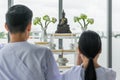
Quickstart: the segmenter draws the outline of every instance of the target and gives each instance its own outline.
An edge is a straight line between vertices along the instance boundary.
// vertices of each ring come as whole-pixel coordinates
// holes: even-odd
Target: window
[[[0,19],[1,17],[0,22],[0,44],[7,43],[7,32],[4,27],[5,23],[5,15],[7,11],[8,7],[7,4],[8,6],[8,2],[7,1],[9,0],[3,0],[5,1],[1,0],[0,1]]]
[[[68,19],[68,24],[70,24],[71,31],[74,33],[77,33],[75,32],[79,33],[81,32],[81,28],[80,28],[79,24],[75,23],[74,22],[73,20],[74,16],[80,16],[81,13],[83,13],[87,15],[88,15],[88,17],[94,18],[94,23],[93,25],[89,25],[88,28],[89,30],[93,30],[98,32],[100,35],[102,37],[106,37],[107,25],[107,0],[103,1],[105,2],[98,0],[74,0],[74,2],[70,2],[69,0],[64,0],[63,3],[63,8],[66,14],[66,16]],[[100,61],[99,59],[100,64],[101,64],[106,67],[107,67],[107,47],[106,43],[107,45],[107,40],[106,38],[102,38],[102,53],[100,57]],[[104,33],[104,36],[103,35]]]
[[[113,33],[112,44],[113,52],[112,50],[113,56],[112,54],[113,58],[112,62],[113,64],[113,70],[114,68],[117,73],[117,80],[120,80],[120,75],[119,77],[120,73],[120,68],[119,70],[120,66],[119,62],[120,60],[120,48],[119,50],[120,46],[120,26],[119,21],[120,17],[120,13],[119,8],[120,10],[120,5],[118,4],[120,4],[119,0],[115,0],[111,1],[113,2],[113,16],[112,20],[113,18],[112,22],[113,20],[112,28],[113,26],[112,30],[113,28]]]
[[[48,1],[50,0],[14,0],[14,4],[22,4],[28,6],[33,12],[33,19],[34,21],[35,17],[43,17],[45,15],[49,15],[51,17],[55,17],[58,21],[58,1],[56,0]],[[42,32],[41,33],[42,29],[41,31],[41,26],[37,25],[38,26],[32,25],[31,35],[36,36],[35,39],[29,39],[30,42],[39,41],[40,41],[40,36]],[[47,33],[54,33],[56,31],[57,27],[57,23],[53,24],[54,23],[50,23],[48,26],[47,31]],[[37,36],[36,34],[37,32]]]
[[[31,10],[32,8],[33,14],[33,19],[36,17],[41,17],[47,14],[48,15],[51,17],[54,17],[58,19],[58,1],[56,0],[50,0],[52,1],[48,0],[14,0],[14,4],[22,4],[28,6]],[[57,23],[53,24],[55,25],[51,24],[49,25],[47,30],[49,34],[50,33],[55,32],[55,31],[57,28]],[[32,31],[40,31],[41,29],[39,25],[38,26],[34,26],[33,24],[32,29]]]

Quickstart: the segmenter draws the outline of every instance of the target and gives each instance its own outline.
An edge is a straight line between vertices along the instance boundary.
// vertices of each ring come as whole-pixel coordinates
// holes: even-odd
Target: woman
[[[105,68],[99,65],[97,61],[99,56],[101,52],[101,44],[102,46],[100,37],[96,32],[92,31],[86,31],[82,33],[80,38],[79,39],[78,47],[79,55],[81,58],[83,62],[82,63],[80,66],[76,66],[72,68],[66,72],[62,74],[62,79],[65,80],[115,80],[116,78],[116,74],[113,70]]]

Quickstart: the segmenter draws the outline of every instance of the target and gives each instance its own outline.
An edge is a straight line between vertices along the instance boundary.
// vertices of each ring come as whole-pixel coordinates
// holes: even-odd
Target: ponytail
[[[89,58],[89,61],[87,67],[85,71],[85,80],[96,80],[96,73],[94,65],[93,60],[92,58]]]
[[[100,37],[96,32],[92,31],[84,31],[81,35],[79,39],[79,44],[78,42],[79,46],[78,44],[79,49],[83,55],[89,59],[87,66],[85,70],[85,72],[84,79],[87,80],[97,80],[96,72],[93,60],[97,54],[98,54],[101,49],[101,44],[102,46]]]

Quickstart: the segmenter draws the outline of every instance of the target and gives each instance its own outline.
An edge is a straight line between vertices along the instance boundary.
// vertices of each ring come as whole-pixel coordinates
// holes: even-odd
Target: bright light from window
[[[6,31],[4,27],[5,21],[5,15],[8,8],[7,4],[8,2],[7,1],[9,0],[6,0],[2,1],[4,0],[0,0],[0,19],[1,17],[0,22],[0,33],[2,31]]]
[[[0,48],[2,44],[3,45],[5,43],[7,43],[7,32],[4,27],[5,23],[5,15],[7,11],[8,7],[7,4],[8,6],[8,2],[7,1],[9,0],[3,0],[5,1],[1,0],[0,1]]]
[[[27,6],[31,9],[32,9],[34,16],[33,14],[33,19],[36,17],[41,17],[47,14],[48,15],[51,17],[54,17],[58,19],[58,1],[56,0],[14,0],[14,4],[22,4]],[[51,33],[55,32],[56,28],[57,30],[57,23],[55,24],[51,24],[49,25],[47,31],[49,32],[47,33]],[[39,24],[38,26],[34,26],[33,24],[32,31],[40,31],[41,30]]]
[[[89,24],[88,29],[92,30],[101,31],[106,31],[107,27],[107,0],[103,1],[105,2],[98,0],[91,0],[93,1],[89,0],[74,0],[74,2],[71,1],[71,2],[68,0],[64,0],[64,5],[63,7],[66,13],[66,17],[68,18],[68,21],[70,25],[71,29],[73,29],[75,33],[76,31],[79,32],[81,31],[79,24],[74,23],[73,18],[75,16],[80,16],[81,13],[83,13],[87,15],[88,15],[88,17],[94,18],[94,24],[92,25],[90,25]],[[74,29],[75,27],[75,31]]]

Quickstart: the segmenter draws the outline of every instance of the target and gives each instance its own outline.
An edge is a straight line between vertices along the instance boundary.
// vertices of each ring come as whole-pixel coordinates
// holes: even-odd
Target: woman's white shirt
[[[84,74],[85,70],[82,66],[82,65],[78,66],[75,66],[71,68],[71,69],[67,71],[62,74],[62,80],[84,80]],[[100,68],[96,68],[96,70],[97,80],[116,80],[116,72],[114,71],[110,68],[98,67]]]

